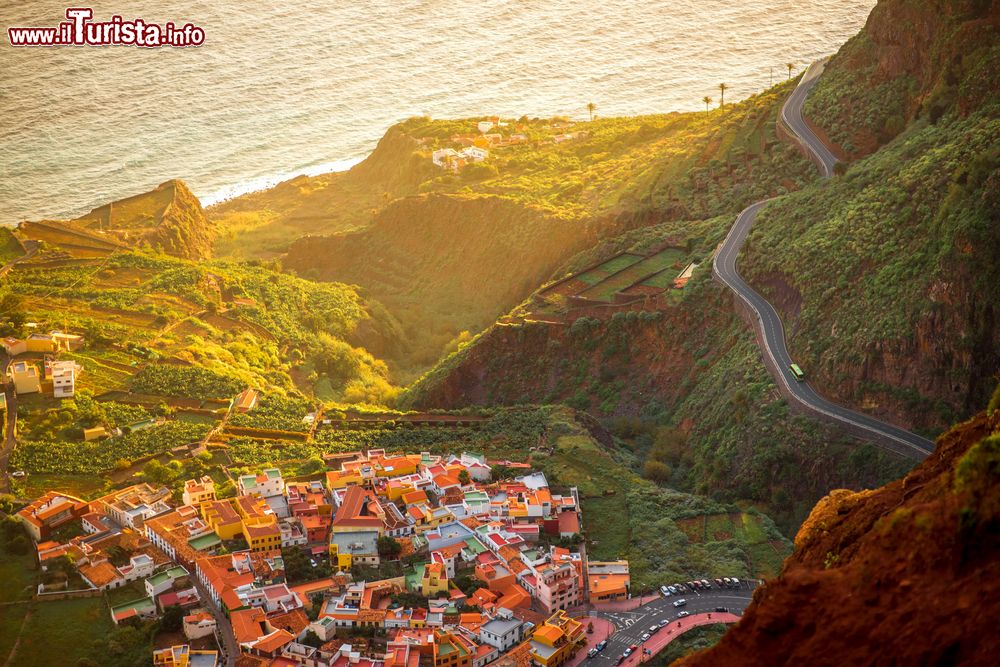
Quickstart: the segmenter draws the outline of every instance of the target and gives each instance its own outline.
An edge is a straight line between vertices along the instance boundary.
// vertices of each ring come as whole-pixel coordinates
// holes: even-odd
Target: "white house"
[[[485,160],[489,155],[489,150],[476,146],[470,146],[465,148],[461,151],[460,155],[474,162],[479,162]]]
[[[271,468],[256,474],[243,475],[238,478],[238,485],[239,495],[247,495],[253,493],[257,494],[264,498],[283,495],[285,485],[279,469],[275,468]]]
[[[459,153],[451,148],[435,150],[432,154],[432,160],[435,165],[444,168],[448,168],[453,160],[457,159],[459,157]]]
[[[213,616],[207,611],[199,611],[184,617],[183,622],[183,630],[186,637],[191,640],[211,635],[215,632],[216,626],[216,622]]]
[[[75,390],[75,377],[77,369],[77,364],[72,361],[55,361],[46,363],[46,369],[53,384],[53,394],[55,398],[70,398],[74,396]]]
[[[510,610],[501,608],[498,612],[496,617],[480,626],[479,637],[481,642],[495,647],[502,653],[516,645],[521,641],[523,626],[523,622],[513,616]]]

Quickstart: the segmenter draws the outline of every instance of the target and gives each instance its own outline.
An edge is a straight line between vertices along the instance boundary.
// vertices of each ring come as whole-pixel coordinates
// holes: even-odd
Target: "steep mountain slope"
[[[898,135],[910,121],[921,117],[934,122],[955,106],[964,112],[981,106],[995,97],[1000,81],[995,55],[989,55],[1000,18],[1000,9],[994,0],[881,0],[873,10],[864,29],[842,47],[832,60],[806,105],[805,112],[848,159],[864,156]]]
[[[479,330],[489,325],[499,313],[512,307],[544,280],[565,257],[595,243],[606,223],[572,223],[501,197],[433,194],[399,199],[381,211],[367,228],[339,236],[302,238],[291,246],[284,264],[309,278],[334,279],[364,286],[366,292],[384,303],[396,317],[405,323],[412,346],[427,353],[414,355],[412,364],[431,365],[458,329]]]
[[[870,153],[900,133],[911,120],[922,118],[935,122],[954,107],[963,112],[980,107],[996,95],[1000,68],[996,52],[991,45],[995,38],[1000,11],[993,0],[881,0],[872,12],[864,29],[834,56],[827,71],[806,104],[806,113],[847,158],[856,158]]]
[[[489,405],[561,402],[623,425],[626,432],[638,421],[645,429],[674,431],[682,435],[679,445],[656,458],[670,467],[669,485],[729,502],[743,500],[761,504],[783,529],[792,532],[827,489],[838,486],[857,488],[885,483],[906,471],[907,464],[869,446],[859,447],[830,426],[791,413],[763,365],[750,328],[732,309],[730,295],[711,279],[708,267],[696,272],[675,305],[653,312],[622,312],[608,318],[581,317],[564,326],[535,322],[493,326],[405,390],[399,402],[406,407]],[[572,262],[576,265],[615,254],[618,250],[643,248],[642,236],[672,236],[682,245],[712,248],[721,237],[727,219],[717,218],[703,224],[665,223],[606,243]],[[640,436],[636,441],[637,454],[654,459],[655,444]],[[704,232],[703,242],[694,240]]]
[[[759,290],[781,308],[791,348],[819,389],[833,398],[931,435],[983,402],[988,380],[1000,370],[995,309],[999,242],[997,235],[998,125],[995,99],[981,97],[950,105],[933,122],[918,118],[895,140],[832,181],[813,184],[774,203],[761,214],[739,264]],[[632,416],[670,426],[687,434],[687,455],[670,460],[673,485],[722,497],[763,502],[784,527],[792,527],[831,483],[857,488],[889,480],[907,467],[871,450],[824,444],[838,439],[830,429],[790,415],[761,364],[748,327],[734,314],[729,296],[697,270],[680,297],[650,312],[569,318],[564,325],[533,323],[494,326],[425,376],[403,395],[404,405],[461,405],[561,401],[606,417]],[[732,222],[732,217],[656,226],[622,236],[574,259],[562,270],[575,270],[624,250],[639,252],[652,242],[644,234],[687,248],[711,249]],[[998,52],[981,20],[972,22],[976,28],[955,33],[984,40],[965,45],[972,56],[994,63]],[[954,84],[963,91],[981,79],[985,65],[969,60],[963,70],[971,78]],[[865,32],[882,32],[895,13],[879,10],[869,22]],[[844,81],[844,58],[837,56],[824,73]],[[528,310],[539,294],[514,314]]]
[[[575,123],[562,119],[522,119],[506,121],[490,132],[489,157],[455,172],[432,164],[432,151],[488,140],[477,131],[475,118],[445,122],[416,117],[391,129],[370,158],[344,175],[295,179],[267,192],[248,196],[211,209],[226,238],[217,248],[220,252],[287,252],[283,263],[303,276],[355,283],[386,304],[411,336],[410,370],[420,372],[436,360],[452,339],[482,328],[522,300],[574,254],[624,230],[668,220],[709,216],[736,211],[752,199],[800,187],[812,177],[809,162],[775,136],[774,119],[786,84],[757,96],[707,113],[666,114]],[[282,229],[303,239],[266,248],[255,230],[265,235]]]
[[[760,214],[740,260],[745,277],[781,308],[793,356],[834,400],[854,404],[906,426],[933,430],[969,414],[984,402],[1000,366],[1000,332],[996,298],[1000,275],[1000,229],[995,222],[1000,212],[1000,104],[995,92],[1000,88],[1000,45],[997,29],[966,3],[915,3],[893,0],[878,4],[865,30],[832,60],[816,90],[829,80],[836,86],[858,74],[857,43],[869,41],[870,67],[886,76],[906,65],[894,82],[913,76],[918,83],[911,104],[933,105],[935,113],[921,115],[876,153],[849,166],[844,177],[813,185],[772,204]],[[928,33],[924,42],[910,44],[920,55],[906,59],[902,55],[909,33],[898,26],[917,25],[916,36]],[[856,82],[857,101],[872,91]]]
[[[786,562],[780,576],[759,590],[740,623],[714,648],[677,662],[685,667],[812,665],[994,665],[1000,639],[994,628],[1000,590],[1000,444],[1000,411],[981,413],[940,437],[935,454],[902,479],[877,490],[858,493],[835,491],[817,505],[796,536],[796,551]]]

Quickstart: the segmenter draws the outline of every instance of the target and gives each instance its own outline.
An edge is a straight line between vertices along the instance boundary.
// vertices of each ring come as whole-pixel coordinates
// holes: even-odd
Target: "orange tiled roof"
[[[258,640],[253,646],[254,649],[265,653],[274,653],[287,644],[292,642],[295,638],[288,632],[284,630],[276,630],[276,631]]]
[[[359,486],[352,486],[346,490],[343,501],[337,511],[333,521],[333,526],[368,527],[382,528],[382,519],[370,513],[368,506],[373,499],[371,493]]]
[[[546,623],[535,629],[534,632],[533,637],[548,643],[550,645],[554,645],[564,634],[560,628]]]
[[[250,608],[252,609],[240,610],[231,612],[230,619],[233,629],[234,635],[238,643],[247,643],[255,641],[264,634],[262,623],[265,619],[265,613],[259,608]]]
[[[90,563],[79,566],[78,570],[82,576],[86,577],[94,586],[99,588],[108,584],[117,579],[121,578],[120,574],[115,566],[106,560],[93,564]]]
[[[305,612],[301,609],[295,609],[290,611],[270,616],[267,619],[269,624],[276,629],[284,629],[297,637],[308,625],[310,621]]]

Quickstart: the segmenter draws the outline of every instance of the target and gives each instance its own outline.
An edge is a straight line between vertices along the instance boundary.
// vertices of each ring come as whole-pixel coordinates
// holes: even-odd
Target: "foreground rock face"
[[[1000,410],[991,415],[981,414],[940,436],[935,454],[901,480],[870,492],[835,491],[818,503],[796,536],[796,552],[786,561],[781,575],[758,590],[743,619],[715,647],[673,663],[680,667],[872,665],[995,665],[1000,648],[996,617],[1000,609],[1000,442]]]

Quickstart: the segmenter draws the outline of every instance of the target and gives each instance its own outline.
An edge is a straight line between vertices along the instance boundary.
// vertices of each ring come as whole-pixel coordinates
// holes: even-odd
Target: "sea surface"
[[[45,0],[0,0],[0,224],[78,215],[110,200],[145,191],[170,178],[183,178],[206,205],[298,175],[345,169],[367,155],[390,124],[414,115],[461,117],[485,115],[587,117],[587,103],[596,103],[598,115],[624,115],[704,109],[704,95],[718,102],[718,83],[727,83],[726,101],[742,99],[789,75],[784,64],[793,62],[796,73],[813,60],[833,52],[860,29],[876,0],[612,0],[471,2],[460,0],[301,0],[297,2],[162,0],[90,0],[70,6],[91,6],[98,21],[116,14],[162,24],[191,22],[205,29],[206,43],[198,48],[73,47],[12,48],[5,30],[11,26],[50,26],[62,21],[67,4]]]

